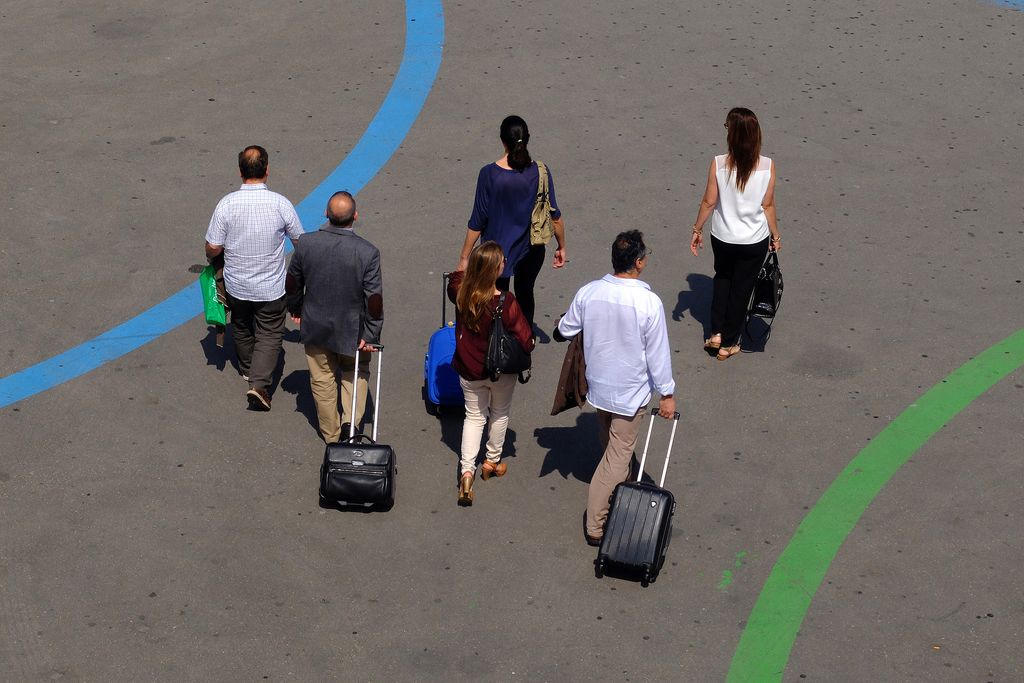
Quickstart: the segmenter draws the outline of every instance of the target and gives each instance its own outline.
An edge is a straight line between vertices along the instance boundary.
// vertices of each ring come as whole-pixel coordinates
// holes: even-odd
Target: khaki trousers
[[[368,391],[370,353],[361,354],[357,385],[359,399],[356,406],[356,415],[352,417],[352,379],[355,362],[354,356],[348,356],[308,343],[305,347],[305,354],[310,373],[310,384],[316,406],[320,433],[326,443],[334,443],[348,437],[348,433],[342,434],[341,427],[342,423],[349,423],[359,426],[363,419]],[[338,380],[340,374],[340,390],[341,411],[339,415],[339,391]]]
[[[640,427],[643,421],[644,410],[642,407],[634,416],[628,417],[597,409],[599,428],[598,435],[604,452],[590,483],[586,518],[586,533],[592,537],[602,537],[609,508],[609,500],[615,486],[628,478],[632,458]]]

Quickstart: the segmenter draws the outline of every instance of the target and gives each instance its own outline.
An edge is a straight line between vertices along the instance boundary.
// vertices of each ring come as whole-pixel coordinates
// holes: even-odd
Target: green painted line
[[[929,390],[894,420],[844,468],[803,520],[771,571],[748,619],[733,657],[727,677],[729,683],[781,681],[795,640],[808,608],[837,552],[868,506],[901,466],[940,429],[971,403],[1003,378],[1024,365],[1024,328],[965,363]]]

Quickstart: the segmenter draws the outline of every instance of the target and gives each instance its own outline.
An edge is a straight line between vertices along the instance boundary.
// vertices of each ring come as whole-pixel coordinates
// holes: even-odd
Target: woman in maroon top
[[[465,397],[466,413],[461,444],[460,478],[458,504],[464,506],[472,505],[474,496],[472,488],[480,443],[484,427],[490,417],[486,454],[481,473],[483,479],[504,475],[508,468],[501,458],[517,375],[502,374],[497,381],[491,381],[484,372],[484,360],[487,350],[491,325],[501,293],[495,285],[505,265],[505,256],[497,242],[487,241],[476,247],[469,256],[466,270],[453,273],[449,281],[448,296],[456,305],[456,349],[452,365],[458,374]],[[514,334],[525,351],[532,352],[534,343],[531,327],[512,293],[507,293],[501,315],[504,326]]]

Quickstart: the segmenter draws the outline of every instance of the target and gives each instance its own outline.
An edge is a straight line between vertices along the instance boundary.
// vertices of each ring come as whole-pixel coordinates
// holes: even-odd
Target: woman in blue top
[[[536,279],[543,265],[546,249],[544,244],[530,245],[531,219],[539,188],[539,169],[528,153],[529,131],[526,123],[521,117],[513,115],[502,120],[499,134],[505,153],[499,160],[483,167],[479,173],[474,204],[456,271],[465,271],[470,253],[478,240],[498,242],[506,256],[506,264],[497,283],[498,290],[508,291],[510,280],[514,277],[514,294],[532,328],[534,322],[535,302],[533,290]],[[564,226],[557,204],[553,182],[549,171],[548,180],[554,238],[557,242],[553,263],[553,268],[561,268],[566,261]]]

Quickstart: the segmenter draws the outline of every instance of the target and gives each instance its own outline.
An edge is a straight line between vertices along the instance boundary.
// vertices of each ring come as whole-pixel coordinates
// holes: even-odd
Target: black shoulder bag
[[[756,277],[748,308],[747,325],[747,336],[751,337],[749,330],[749,322],[751,317],[759,317],[767,321],[767,329],[761,341],[766,342],[770,336],[772,323],[780,307],[784,287],[783,279],[778,260],[777,252],[770,250],[766,256],[765,260]]]
[[[525,382],[522,375],[531,368],[531,354],[524,350],[515,336],[505,328],[502,319],[502,314],[506,293],[502,292],[499,298],[498,304],[493,316],[487,351],[484,361],[484,369],[491,381],[497,381],[502,374],[520,374],[520,381]]]

